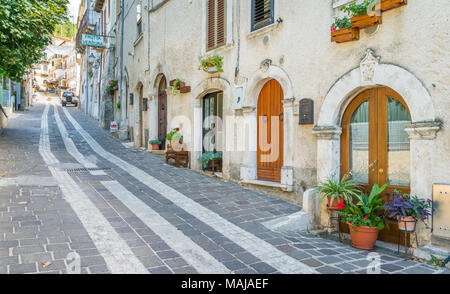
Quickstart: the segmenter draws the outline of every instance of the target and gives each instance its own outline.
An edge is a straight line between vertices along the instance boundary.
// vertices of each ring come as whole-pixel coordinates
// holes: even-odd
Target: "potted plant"
[[[353,181],[348,175],[344,175],[341,180],[336,180],[330,177],[325,181],[321,183],[318,187],[318,191],[322,194],[322,202],[326,197],[328,200],[328,210],[338,210],[341,205],[347,202],[352,202],[354,196],[357,196],[358,190],[358,184]]]
[[[114,91],[118,89],[118,81],[116,80],[110,80],[108,83],[104,93],[106,94],[109,93],[112,95],[114,94]]]
[[[403,232],[414,232],[416,225],[417,221],[420,220],[425,223],[425,222],[431,214],[431,200],[420,199],[416,196],[413,195],[403,194],[399,191],[396,191],[390,195],[390,202],[385,205],[386,210],[385,215],[390,218],[397,218],[399,230]]]
[[[375,5],[375,0],[366,0],[359,4],[353,3],[346,6],[341,7],[341,10],[350,14],[351,18],[352,27],[361,29],[376,25],[382,23],[381,11],[373,10],[372,9]]]
[[[355,196],[355,202],[347,202],[338,213],[343,223],[347,223],[349,227],[351,237],[352,245],[355,248],[363,250],[372,250],[376,242],[380,230],[384,229],[384,217],[379,215],[379,212],[384,210],[383,199],[380,195],[388,185],[386,184],[380,187],[375,183],[369,195],[363,193]]]
[[[181,145],[183,140],[183,136],[181,135],[180,128],[176,128],[167,134],[166,140],[170,143],[170,147],[174,150],[176,151],[180,151],[181,149]]]
[[[352,28],[351,19],[347,16],[340,18],[335,18],[335,20],[331,27],[331,40],[332,42],[341,43],[355,40],[359,40],[359,29],[357,28]]]
[[[151,140],[150,139],[149,144],[152,145],[152,150],[159,150],[160,146],[163,143],[159,140]]]
[[[117,101],[116,106],[117,109],[120,109],[121,108],[121,104],[120,101],[121,100]]]
[[[221,153],[205,152],[207,153],[203,153],[199,158],[199,160],[202,164],[204,170],[205,169],[208,167],[209,162],[215,159],[222,159],[222,155]]]
[[[201,65],[199,66],[199,70],[202,70],[209,73],[223,72],[223,57],[218,55],[214,55],[209,57],[202,60],[201,61]]]
[[[176,78],[176,79],[170,82],[170,86],[172,86],[172,91],[173,95],[177,95],[180,94],[181,90],[181,89],[185,87],[185,82],[179,78]]]

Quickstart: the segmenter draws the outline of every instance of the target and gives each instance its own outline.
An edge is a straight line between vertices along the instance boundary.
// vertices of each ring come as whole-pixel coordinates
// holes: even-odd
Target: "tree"
[[[26,70],[41,59],[44,49],[51,41],[50,35],[54,32],[55,25],[63,23],[67,21],[67,8],[68,0],[0,0],[0,76],[6,76],[15,81],[20,81]]]

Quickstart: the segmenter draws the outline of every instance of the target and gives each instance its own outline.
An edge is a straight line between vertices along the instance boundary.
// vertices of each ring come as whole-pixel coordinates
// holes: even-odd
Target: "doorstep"
[[[243,180],[238,183],[242,184],[246,184],[262,186],[268,187],[281,189],[283,191],[288,192],[292,192],[294,191],[294,187],[289,185],[285,185],[277,182],[264,181],[258,180]]]
[[[440,260],[444,260],[450,256],[450,250],[446,248],[436,246],[432,245],[426,245],[426,246],[414,249],[413,255],[418,258],[428,261],[430,261],[432,256],[434,256]],[[446,268],[450,269],[450,262],[446,264]]]

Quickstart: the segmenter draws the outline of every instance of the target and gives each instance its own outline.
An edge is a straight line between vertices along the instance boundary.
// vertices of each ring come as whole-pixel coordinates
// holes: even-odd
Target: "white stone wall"
[[[180,115],[188,117],[193,127],[199,128],[198,120],[200,116],[198,99],[208,92],[224,90],[223,116],[252,115],[260,89],[267,79],[276,78],[282,84],[286,99],[294,98],[291,115],[285,128],[286,162],[293,167],[293,177],[294,193],[284,196],[300,203],[303,191],[317,183],[317,167],[339,158],[339,145],[327,139],[318,145],[318,138],[312,133],[313,125],[303,126],[298,125],[298,101],[303,98],[314,99],[315,121],[317,125],[324,100],[332,87],[345,75],[358,67],[368,48],[373,49],[375,55],[380,57],[380,65],[387,64],[403,69],[418,81],[421,86],[419,90],[413,86],[404,88],[405,99],[421,99],[416,91],[424,91],[430,99],[425,106],[434,111],[434,119],[442,121],[442,129],[428,149],[432,153],[412,155],[427,158],[428,166],[422,173],[427,174],[426,182],[413,179],[412,187],[419,185],[416,191],[427,194],[422,196],[431,198],[431,183],[449,182],[450,134],[446,127],[450,120],[450,87],[447,78],[450,74],[450,59],[447,53],[450,39],[445,29],[448,25],[447,13],[450,3],[446,0],[435,0],[432,4],[418,0],[408,0],[408,5],[383,13],[383,22],[374,34],[362,29],[359,41],[339,44],[330,42],[330,26],[338,8],[333,8],[332,1],[305,0],[301,1],[275,1],[275,19],[282,18],[282,24],[274,24],[256,32],[250,33],[250,1],[231,1],[229,13],[230,18],[227,45],[208,53],[204,50],[205,0],[187,1],[183,0],[153,1],[143,0],[143,7],[149,9],[157,7],[160,2],[168,2],[149,13],[144,8],[142,16],[144,32],[141,40],[136,42],[136,1],[126,1],[124,65],[129,83],[129,92],[135,93],[135,104],[128,108],[134,128],[135,142],[138,142],[137,84],[142,83],[144,96],[149,98],[149,109],[144,115],[144,127],[149,129],[151,139],[156,137],[157,127],[157,87],[160,76],[164,74],[168,81],[181,77],[192,89],[191,93],[174,96],[168,93],[168,121]],[[253,171],[244,168],[254,165],[254,154],[250,152],[224,152],[224,178],[240,181],[247,170],[252,178]],[[200,59],[210,54],[224,55],[224,73],[211,75],[198,70]],[[233,95],[235,86],[245,86],[244,109],[233,111]],[[342,97],[341,104],[336,104],[337,110],[335,123],[337,123],[350,97]],[[185,140],[190,147],[198,144],[199,135],[193,131]],[[273,63],[265,72],[260,69],[261,62],[269,58]],[[412,114],[413,122],[420,122],[425,116]],[[196,152],[191,162],[193,167],[199,168]],[[231,132],[224,127],[224,139]],[[412,151],[421,151],[413,146]],[[237,66],[240,70],[235,77]]]

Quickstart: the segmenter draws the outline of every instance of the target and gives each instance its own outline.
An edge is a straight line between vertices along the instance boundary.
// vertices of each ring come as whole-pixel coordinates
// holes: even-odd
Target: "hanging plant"
[[[223,72],[223,57],[218,55],[214,55],[202,60],[201,61],[201,65],[199,66],[199,70],[202,70],[209,73],[222,72]]]
[[[120,99],[116,104],[117,109],[120,109],[121,107]]]
[[[118,81],[116,80],[110,80],[107,85],[107,88],[105,90],[105,94],[109,93],[112,94],[114,93],[112,92],[118,89]]]
[[[181,93],[180,92],[181,87],[184,87],[185,83],[184,81],[178,78],[177,78],[173,81],[172,90],[173,95],[177,95]]]

